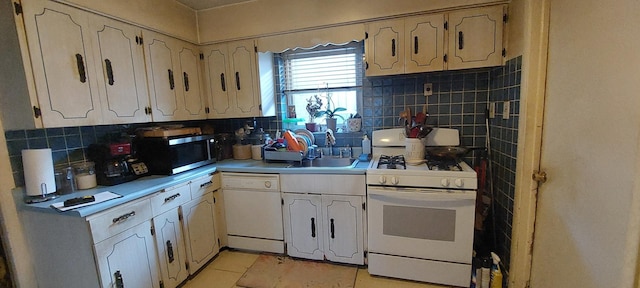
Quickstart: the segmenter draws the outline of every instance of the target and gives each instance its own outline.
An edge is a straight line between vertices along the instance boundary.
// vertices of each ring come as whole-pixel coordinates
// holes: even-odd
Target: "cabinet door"
[[[96,259],[100,276],[102,287],[152,287],[156,288],[160,287],[160,280],[158,272],[158,262],[155,250],[154,240],[151,234],[151,224],[149,220],[130,229],[115,235],[95,245]]]
[[[472,9],[449,13],[449,23],[448,70],[502,65],[503,10],[502,6],[489,7]]]
[[[92,31],[97,40],[94,51],[98,73],[97,81],[101,94],[101,101],[104,124],[111,124],[149,122],[151,118],[147,111],[149,103],[144,63],[143,48],[139,41],[141,34],[140,29],[123,23],[96,16],[92,16]]]
[[[229,66],[228,59],[228,52],[226,43],[218,45],[213,45],[205,47],[203,52],[204,56],[205,77],[207,96],[209,103],[209,118],[220,118],[229,117],[233,112],[231,97],[234,93],[229,93],[229,83],[233,83],[229,78],[233,76],[228,73]]]
[[[225,203],[223,190],[220,189],[213,192],[214,201],[215,207],[215,224],[214,226],[216,230],[216,236],[218,237],[219,245],[220,247],[224,247],[228,245],[225,211]]]
[[[230,42],[228,48],[230,63],[230,68],[233,86],[231,88],[233,92],[234,106],[234,117],[239,117],[260,116],[260,93],[257,82],[258,82],[255,46],[253,40]]]
[[[320,260],[324,259],[323,244],[323,234],[322,209],[321,211],[322,201],[320,195],[309,195],[284,193],[284,210],[285,239],[287,246],[287,252],[289,256],[311,259],[316,259]]]
[[[182,83],[181,96],[182,108],[184,111],[184,116],[179,118],[182,120],[191,120],[206,119],[206,101],[201,82],[202,76],[200,66],[200,50],[197,46],[184,42],[180,42],[180,46],[178,54],[179,64],[178,70],[180,74],[178,77]]]
[[[170,121],[179,119],[178,93],[176,89],[182,89],[176,87],[177,83],[183,83],[177,78],[179,73],[175,70],[173,55],[177,54],[177,46],[175,40],[156,33],[145,31],[144,40],[145,54],[150,101],[152,109],[152,117],[154,121]]]
[[[366,76],[371,76],[400,74],[404,72],[404,51],[402,45],[404,45],[404,20],[389,20],[369,23],[367,27],[367,37],[365,41]]]
[[[331,261],[354,264],[364,264],[364,256],[363,249],[364,242],[363,238],[364,234],[363,229],[363,211],[362,204],[364,199],[360,196],[330,196],[322,195],[322,212],[324,220],[325,230],[324,239],[324,250],[327,260]]]
[[[411,73],[435,71],[442,71],[444,68],[444,62],[443,58],[444,54],[444,15],[430,15],[424,16],[413,17],[405,19],[405,41],[404,45],[405,53],[405,73]]]
[[[153,218],[155,237],[159,258],[160,270],[163,282],[165,287],[175,287],[186,279],[188,275],[186,267],[186,256],[183,236],[177,207],[164,213]]]
[[[189,273],[193,274],[203,266],[214,256],[218,253],[219,249],[218,243],[215,231],[215,206],[213,197],[213,193],[208,193],[200,198],[192,200],[181,207],[183,218],[183,229],[185,238],[186,250],[186,254],[189,265]]]
[[[40,109],[42,113],[44,127],[54,127],[92,125],[100,124],[101,116],[99,99],[96,84],[95,69],[92,54],[91,35],[89,31],[87,13],[49,1],[26,1],[23,4],[26,33]]]

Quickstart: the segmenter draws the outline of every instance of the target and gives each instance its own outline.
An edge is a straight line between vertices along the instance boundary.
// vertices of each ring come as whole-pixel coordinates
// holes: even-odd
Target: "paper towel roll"
[[[22,153],[26,190],[26,196],[43,196],[52,193],[56,191],[53,162],[51,149],[24,149]]]

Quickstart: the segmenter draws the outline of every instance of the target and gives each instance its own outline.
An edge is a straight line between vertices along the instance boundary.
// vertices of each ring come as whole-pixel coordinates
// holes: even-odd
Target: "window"
[[[282,53],[285,81],[284,92],[287,97],[287,102],[289,109],[287,118],[295,118],[304,119],[304,123],[312,121],[319,124],[324,124],[326,116],[312,117],[307,111],[307,104],[317,96],[322,103],[319,111],[334,110],[339,107],[347,110],[336,112],[339,128],[350,115],[355,115],[358,111],[361,101],[362,73],[362,42],[353,42],[345,45],[331,45],[309,49],[299,49]],[[295,111],[296,117],[291,117],[291,110]]]

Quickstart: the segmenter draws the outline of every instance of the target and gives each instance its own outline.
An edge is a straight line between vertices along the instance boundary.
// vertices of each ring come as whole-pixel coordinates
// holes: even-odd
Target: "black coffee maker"
[[[148,169],[144,163],[135,158],[130,143],[110,143],[106,144],[91,144],[88,148],[88,156],[95,164],[97,184],[101,185],[110,186],[119,184],[134,180],[140,177],[148,174]]]

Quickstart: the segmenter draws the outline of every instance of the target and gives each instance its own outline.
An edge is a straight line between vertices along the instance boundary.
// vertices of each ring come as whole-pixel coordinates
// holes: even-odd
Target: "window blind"
[[[362,56],[361,45],[353,45],[339,46],[329,45],[321,49],[307,50],[303,50],[299,49],[283,53],[283,58],[285,66],[285,91],[290,92],[299,92],[321,90],[327,89],[332,90],[336,89],[338,90],[352,88],[360,86],[362,76],[359,70]]]

